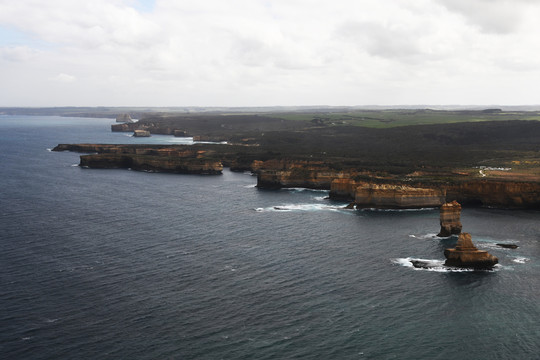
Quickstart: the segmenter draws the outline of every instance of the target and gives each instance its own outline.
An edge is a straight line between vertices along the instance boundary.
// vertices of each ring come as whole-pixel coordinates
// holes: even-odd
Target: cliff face
[[[498,263],[498,258],[490,254],[486,251],[482,251],[477,249],[472,242],[470,233],[461,233],[460,235],[455,249],[446,249],[444,253],[447,259],[445,263],[446,266],[480,269],[489,269]]]
[[[80,158],[80,166],[84,167],[105,169],[112,168],[130,168],[134,170],[144,171],[165,172],[192,174],[221,174],[223,169],[221,162],[194,158],[170,157],[146,155],[118,154],[93,154],[91,155],[82,155]]]
[[[355,192],[358,185],[355,180],[348,178],[340,178],[332,180],[330,190],[330,197],[336,199],[355,199]]]
[[[463,204],[470,203],[496,207],[523,208],[540,208],[540,183],[530,182],[502,181],[486,180],[474,180],[460,183],[449,187],[447,199],[452,200],[456,200]]]
[[[446,237],[450,236],[454,234],[460,234],[462,229],[462,225],[460,221],[461,205],[456,201],[451,202],[443,204],[440,209],[440,224],[441,228],[439,234],[436,236],[442,237]]]
[[[357,205],[367,207],[371,206],[378,207],[374,204],[380,204],[387,207],[386,203],[392,203],[391,198],[403,198],[395,201],[396,205],[409,203],[412,207],[439,206],[447,202],[457,201],[463,204],[481,205],[494,207],[513,208],[540,208],[540,183],[536,182],[501,181],[471,179],[452,184],[440,185],[433,191],[433,184],[418,182],[412,186],[409,182],[405,183],[394,182],[395,185],[379,185],[375,182],[356,182],[345,175],[331,182],[330,198],[351,198],[356,199]],[[425,192],[426,198],[421,197],[422,189],[429,189],[435,193]],[[400,196],[400,191],[404,194],[409,193],[408,198]],[[447,215],[450,223],[452,216],[449,211]],[[436,200],[439,196],[443,199],[440,203]],[[459,221],[459,215],[456,219],[456,226]],[[408,188],[417,190],[404,190]],[[398,187],[403,189],[397,191]]]
[[[387,184],[382,184],[362,183],[356,188],[355,195],[355,200],[357,207],[362,207],[367,208],[371,207],[380,208],[413,208],[432,207],[439,206],[445,202],[445,193],[443,190],[426,188],[420,188],[401,185]]]
[[[223,169],[222,162],[209,158],[206,151],[182,147],[152,146],[110,145],[102,144],[77,144],[73,145],[65,144],[60,144],[52,150],[55,151],[63,151],[67,150],[93,154],[80,156],[80,166],[91,168],[100,168],[104,169],[115,168],[130,168],[134,170],[162,172],[167,172],[191,174],[221,174]]]
[[[252,164],[252,170],[258,174],[257,187],[264,188],[282,188],[299,187],[329,190],[333,180],[348,177],[352,174],[346,172],[333,170],[328,167],[322,162],[296,161],[282,160],[270,160],[264,162],[255,160]]]

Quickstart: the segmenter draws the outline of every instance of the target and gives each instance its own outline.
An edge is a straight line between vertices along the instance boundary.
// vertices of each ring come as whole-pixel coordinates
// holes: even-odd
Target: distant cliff
[[[334,180],[331,184],[330,194],[331,198],[343,198],[354,199],[358,207],[386,207],[390,206],[403,207],[439,206],[446,202],[457,201],[462,204],[471,205],[478,205],[507,208],[540,208],[540,183],[536,182],[466,179],[447,184],[443,183],[438,184],[417,182],[413,184],[408,181],[401,182],[393,180],[391,184],[380,184],[381,180],[377,179],[375,183],[360,183],[353,180],[344,178]]]
[[[455,200],[464,205],[479,205],[508,208],[525,208],[540,209],[540,182],[481,178],[459,173],[429,174],[429,176],[409,174],[403,176],[373,173],[362,171],[344,162],[338,163],[327,160],[286,159],[277,157],[271,152],[261,152],[257,147],[234,145],[195,145],[189,146],[173,145],[118,145],[96,144],[60,144],[53,151],[75,151],[88,154],[82,156],[80,165],[93,168],[129,168],[137,170],[183,173],[220,174],[224,166],[241,171],[250,170],[257,175],[257,187],[265,188],[299,187],[330,190],[330,198],[353,200],[356,207],[401,208],[437,207]]]
[[[329,189],[333,180],[351,176],[351,172],[342,171],[329,168],[326,164],[320,161],[292,160],[271,160],[267,161],[254,161],[252,164],[252,169],[257,175],[257,187],[264,188],[302,187],[316,189]]]
[[[384,184],[362,183],[356,187],[355,194],[355,202],[357,207],[396,208],[413,208],[436,207],[441,206],[445,201],[445,191],[440,189],[415,187],[406,185]]]
[[[129,168],[135,170],[161,172],[167,172],[189,174],[221,174],[223,169],[222,162],[206,156],[206,151],[202,151],[195,149],[187,149],[183,147],[151,146],[113,145],[91,144],[60,144],[52,150],[55,151],[73,151],[93,154],[83,155],[80,158],[80,166],[84,167],[105,169],[116,168]]]

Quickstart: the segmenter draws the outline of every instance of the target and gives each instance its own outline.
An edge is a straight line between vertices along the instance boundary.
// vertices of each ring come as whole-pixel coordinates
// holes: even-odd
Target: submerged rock
[[[518,245],[514,244],[508,244],[500,243],[495,244],[500,247],[512,249],[514,249],[518,248]]]
[[[422,260],[410,260],[410,261],[415,268],[430,269],[432,269],[434,266],[430,262]]]
[[[490,254],[486,251],[478,250],[472,242],[471,235],[467,233],[461,233],[456,244],[456,248],[452,249],[447,249],[443,252],[446,258],[445,266],[480,269],[490,269],[498,263],[498,258]]]
[[[456,234],[460,234],[462,229],[462,225],[460,221],[461,205],[455,200],[451,202],[443,204],[440,208],[440,224],[441,228],[439,234],[436,236],[443,237],[447,237]]]

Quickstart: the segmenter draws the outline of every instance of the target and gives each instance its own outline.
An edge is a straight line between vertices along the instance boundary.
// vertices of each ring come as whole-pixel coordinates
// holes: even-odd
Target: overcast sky
[[[189,0],[0,0],[0,106],[254,106],[277,105],[337,105],[494,104],[507,105],[540,104],[540,0]]]

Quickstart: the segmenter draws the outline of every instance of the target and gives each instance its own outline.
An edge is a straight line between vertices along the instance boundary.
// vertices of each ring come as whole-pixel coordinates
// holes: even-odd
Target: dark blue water
[[[444,248],[454,244],[456,238],[437,240],[438,210],[361,212],[339,209],[343,204],[326,201],[327,192],[293,190],[265,191],[256,189],[254,176],[226,171],[222,176],[171,175],[118,170],[92,170],[77,168],[79,154],[47,151],[58,143],[99,142],[114,143],[179,141],[169,137],[135,138],[110,131],[111,120],[46,117],[0,117],[0,205],[0,358],[11,359],[508,359],[539,359],[540,343],[540,213],[466,208],[461,215],[465,231],[470,232],[476,245],[499,257],[500,265],[492,272],[450,272],[441,267],[431,271],[413,269],[407,259],[418,258],[442,264]],[[495,247],[499,241],[519,244],[516,251]]]

